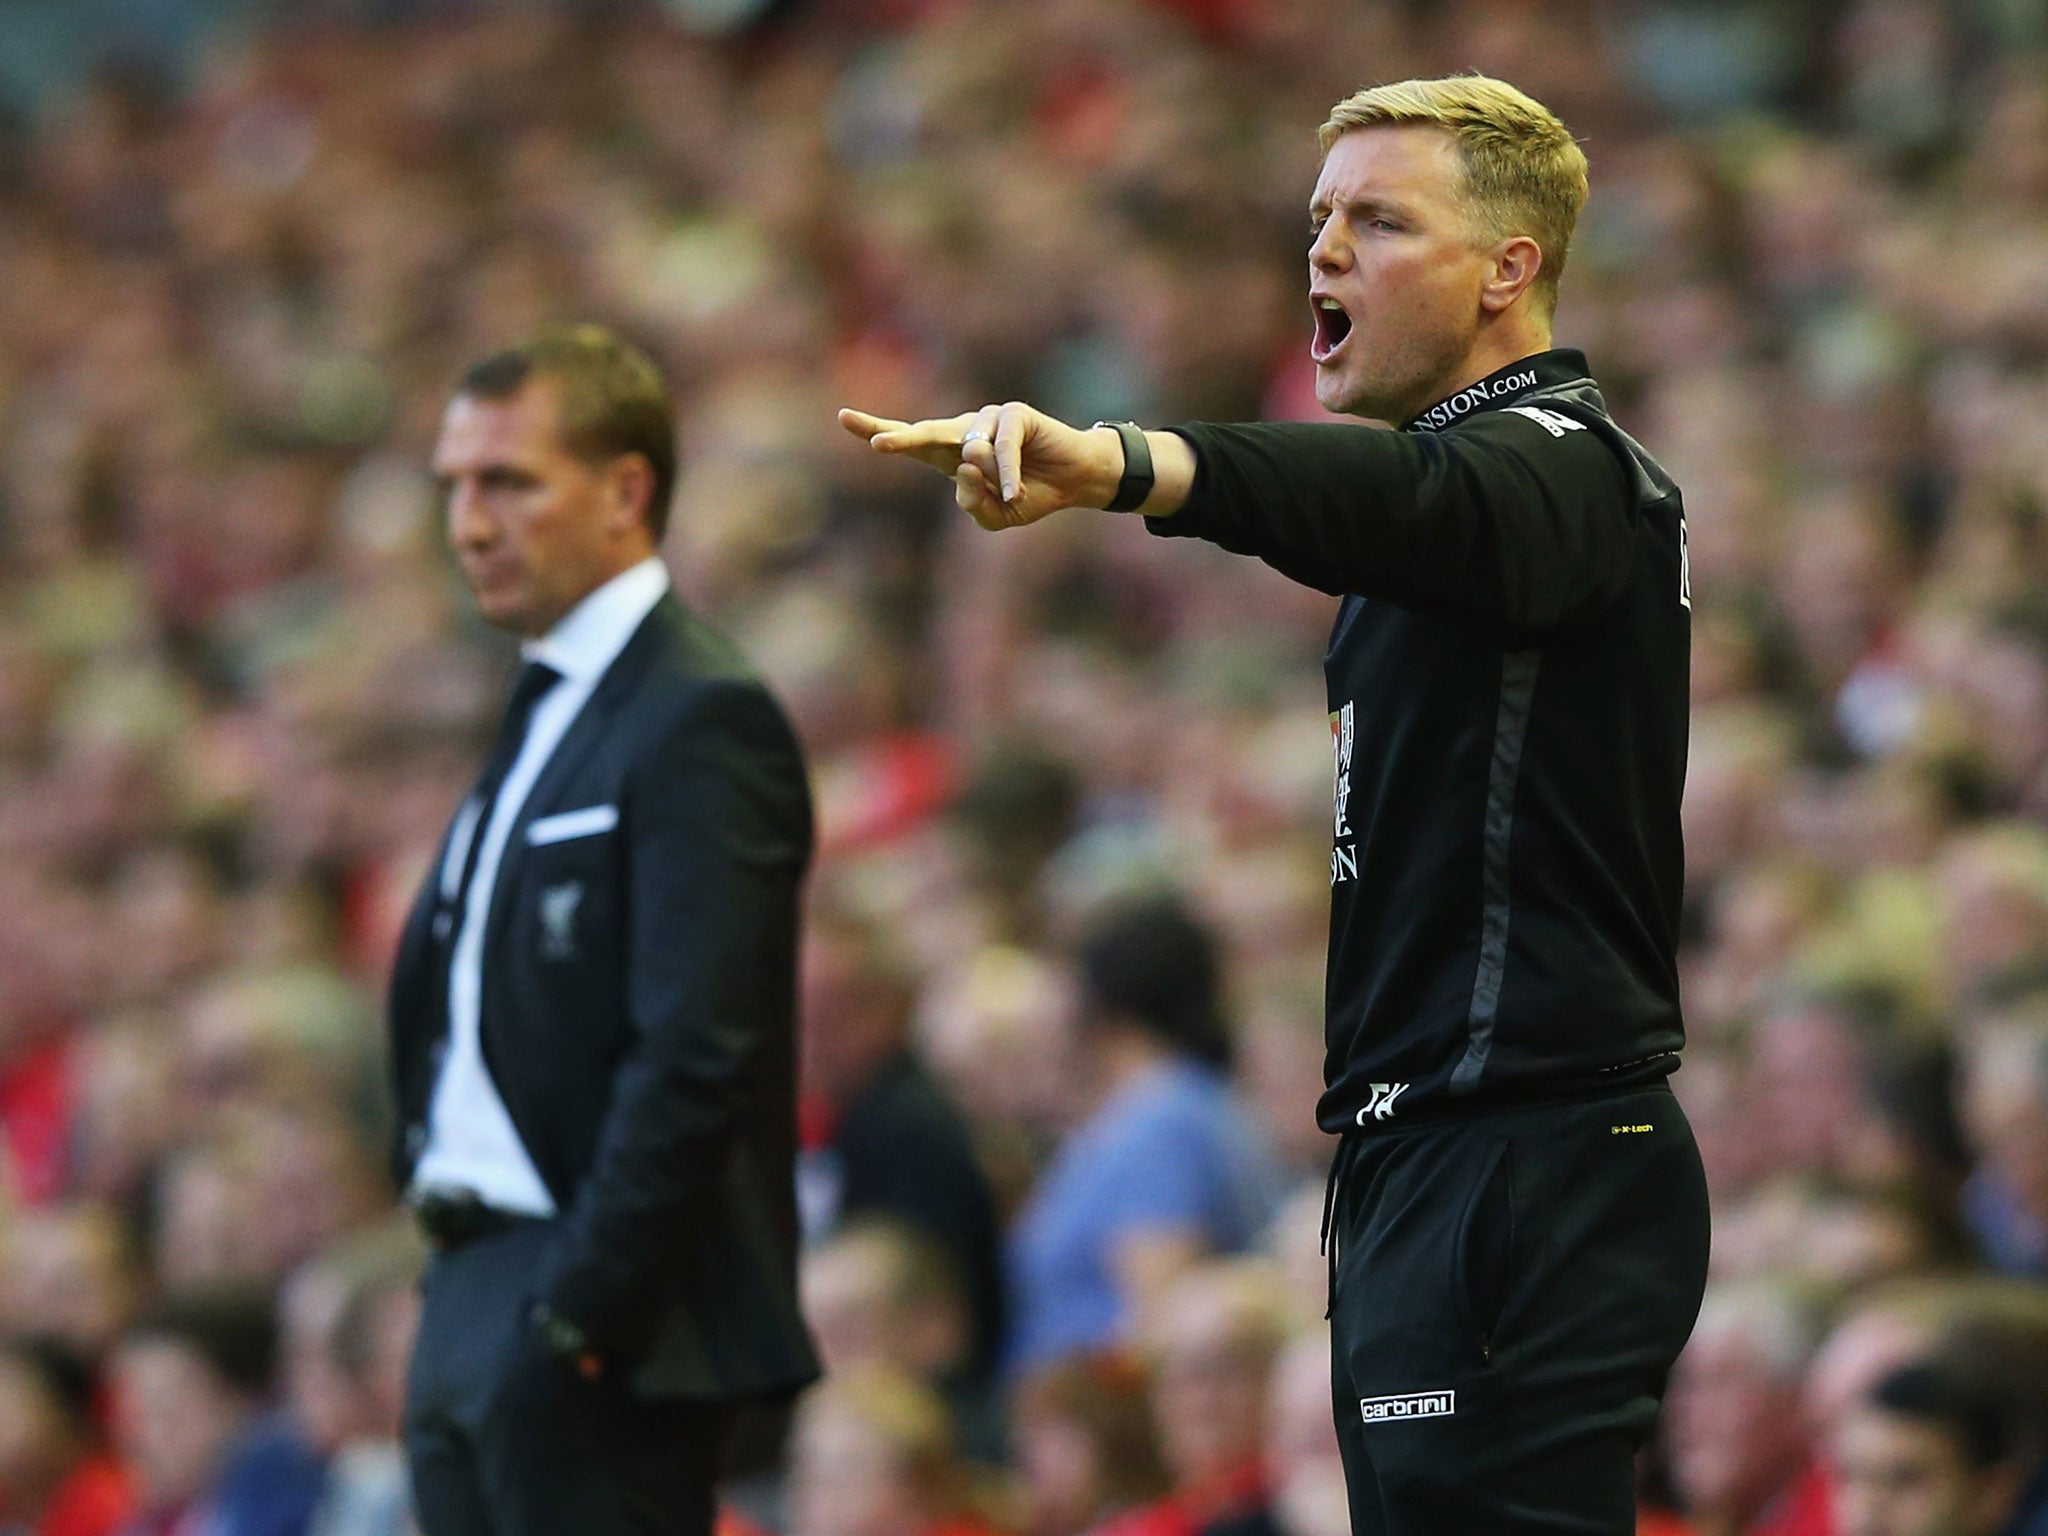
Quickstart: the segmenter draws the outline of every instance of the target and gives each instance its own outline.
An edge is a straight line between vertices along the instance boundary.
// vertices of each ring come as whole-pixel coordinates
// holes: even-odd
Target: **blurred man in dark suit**
[[[676,465],[672,405],[654,364],[601,329],[549,334],[473,365],[448,406],[434,456],[453,550],[486,620],[519,636],[525,662],[492,753],[454,822],[407,925],[394,971],[391,1007],[402,1182],[433,1244],[404,1436],[426,1536],[709,1532],[719,1445],[741,1404],[788,1397],[817,1370],[795,1298],[793,1011],[798,892],[812,840],[804,766],[783,714],[734,648],[683,609],[658,556]]]

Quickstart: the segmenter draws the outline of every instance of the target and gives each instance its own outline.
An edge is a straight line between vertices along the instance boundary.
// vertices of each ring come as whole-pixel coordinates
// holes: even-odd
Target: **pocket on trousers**
[[[1496,1142],[1484,1156],[1481,1176],[1460,1218],[1455,1247],[1455,1275],[1470,1332],[1483,1357],[1490,1359],[1497,1343],[1515,1279],[1515,1222],[1512,1142]]]

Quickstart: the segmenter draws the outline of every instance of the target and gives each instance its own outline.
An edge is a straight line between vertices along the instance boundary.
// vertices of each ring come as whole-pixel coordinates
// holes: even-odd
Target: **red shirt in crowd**
[[[1252,1514],[1266,1502],[1266,1483],[1263,1464],[1254,1461],[1216,1478],[1174,1490],[1165,1497],[1104,1524],[1097,1536],[1196,1536],[1210,1525]]]
[[[13,1197],[33,1206],[54,1199],[62,1187],[73,1103],[73,1066],[68,1042],[58,1038],[34,1048],[13,1063],[0,1068],[0,1167],[11,1173]]]
[[[925,1528],[907,1536],[999,1536],[993,1528],[972,1519],[956,1517]],[[714,1529],[714,1536],[769,1536],[761,1527],[728,1509],[721,1510]]]
[[[83,1459],[57,1487],[37,1524],[25,1528],[28,1536],[113,1536],[134,1514],[134,1495],[126,1473],[111,1456],[95,1455]]]
[[[1831,1492],[1825,1468],[1818,1463],[1811,1463],[1799,1477],[1746,1531],[1745,1536],[1834,1536]]]

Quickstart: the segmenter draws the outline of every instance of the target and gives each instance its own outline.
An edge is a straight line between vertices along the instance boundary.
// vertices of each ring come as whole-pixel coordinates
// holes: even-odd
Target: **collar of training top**
[[[1589,377],[1584,354],[1574,349],[1555,349],[1525,357],[1458,391],[1424,410],[1406,424],[1407,431],[1439,431],[1474,411],[1499,408],[1531,392],[1552,385]]]

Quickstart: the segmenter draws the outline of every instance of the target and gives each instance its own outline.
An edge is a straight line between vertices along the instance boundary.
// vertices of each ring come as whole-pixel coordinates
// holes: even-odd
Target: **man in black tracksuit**
[[[1705,1266],[1704,1192],[1690,1136],[1665,1083],[1682,1040],[1674,960],[1681,868],[1677,810],[1685,763],[1688,630],[1678,491],[1610,420],[1578,354],[1552,350],[1512,364],[1417,419],[1402,436],[1343,426],[1185,427],[1199,464],[1190,501],[1157,531],[1201,536],[1343,597],[1326,662],[1336,778],[1324,1129],[1344,1137],[1332,1177],[1339,1433],[1352,1468],[1355,1529],[1427,1533],[1632,1529],[1630,1460],[1696,1310]],[[1537,1521],[1551,1502],[1582,1516],[1578,1525]],[[1346,515],[1368,484],[1380,517]]]
[[[912,426],[846,412],[850,430],[954,473],[960,503],[987,527],[1016,526],[1068,505],[1144,511],[1154,533],[1205,538],[1343,599],[1326,659],[1335,779],[1324,1130],[1342,1137],[1331,1174],[1333,1381],[1355,1531],[1378,1536],[1633,1532],[1632,1461],[1697,1311],[1707,1263],[1706,1195],[1696,1147],[1666,1083],[1682,1043],[1675,960],[1682,863],[1678,816],[1686,755],[1690,598],[1680,493],[1653,460],[1612,422],[1580,355],[1549,346],[1556,281],[1584,190],[1584,159],[1554,116],[1509,85],[1469,77],[1368,89],[1340,104],[1325,127],[1310,262],[1318,393],[1327,408],[1405,424],[1398,433],[1337,424],[1192,425],[1146,434],[1124,423],[1079,432],[1018,404]]]

